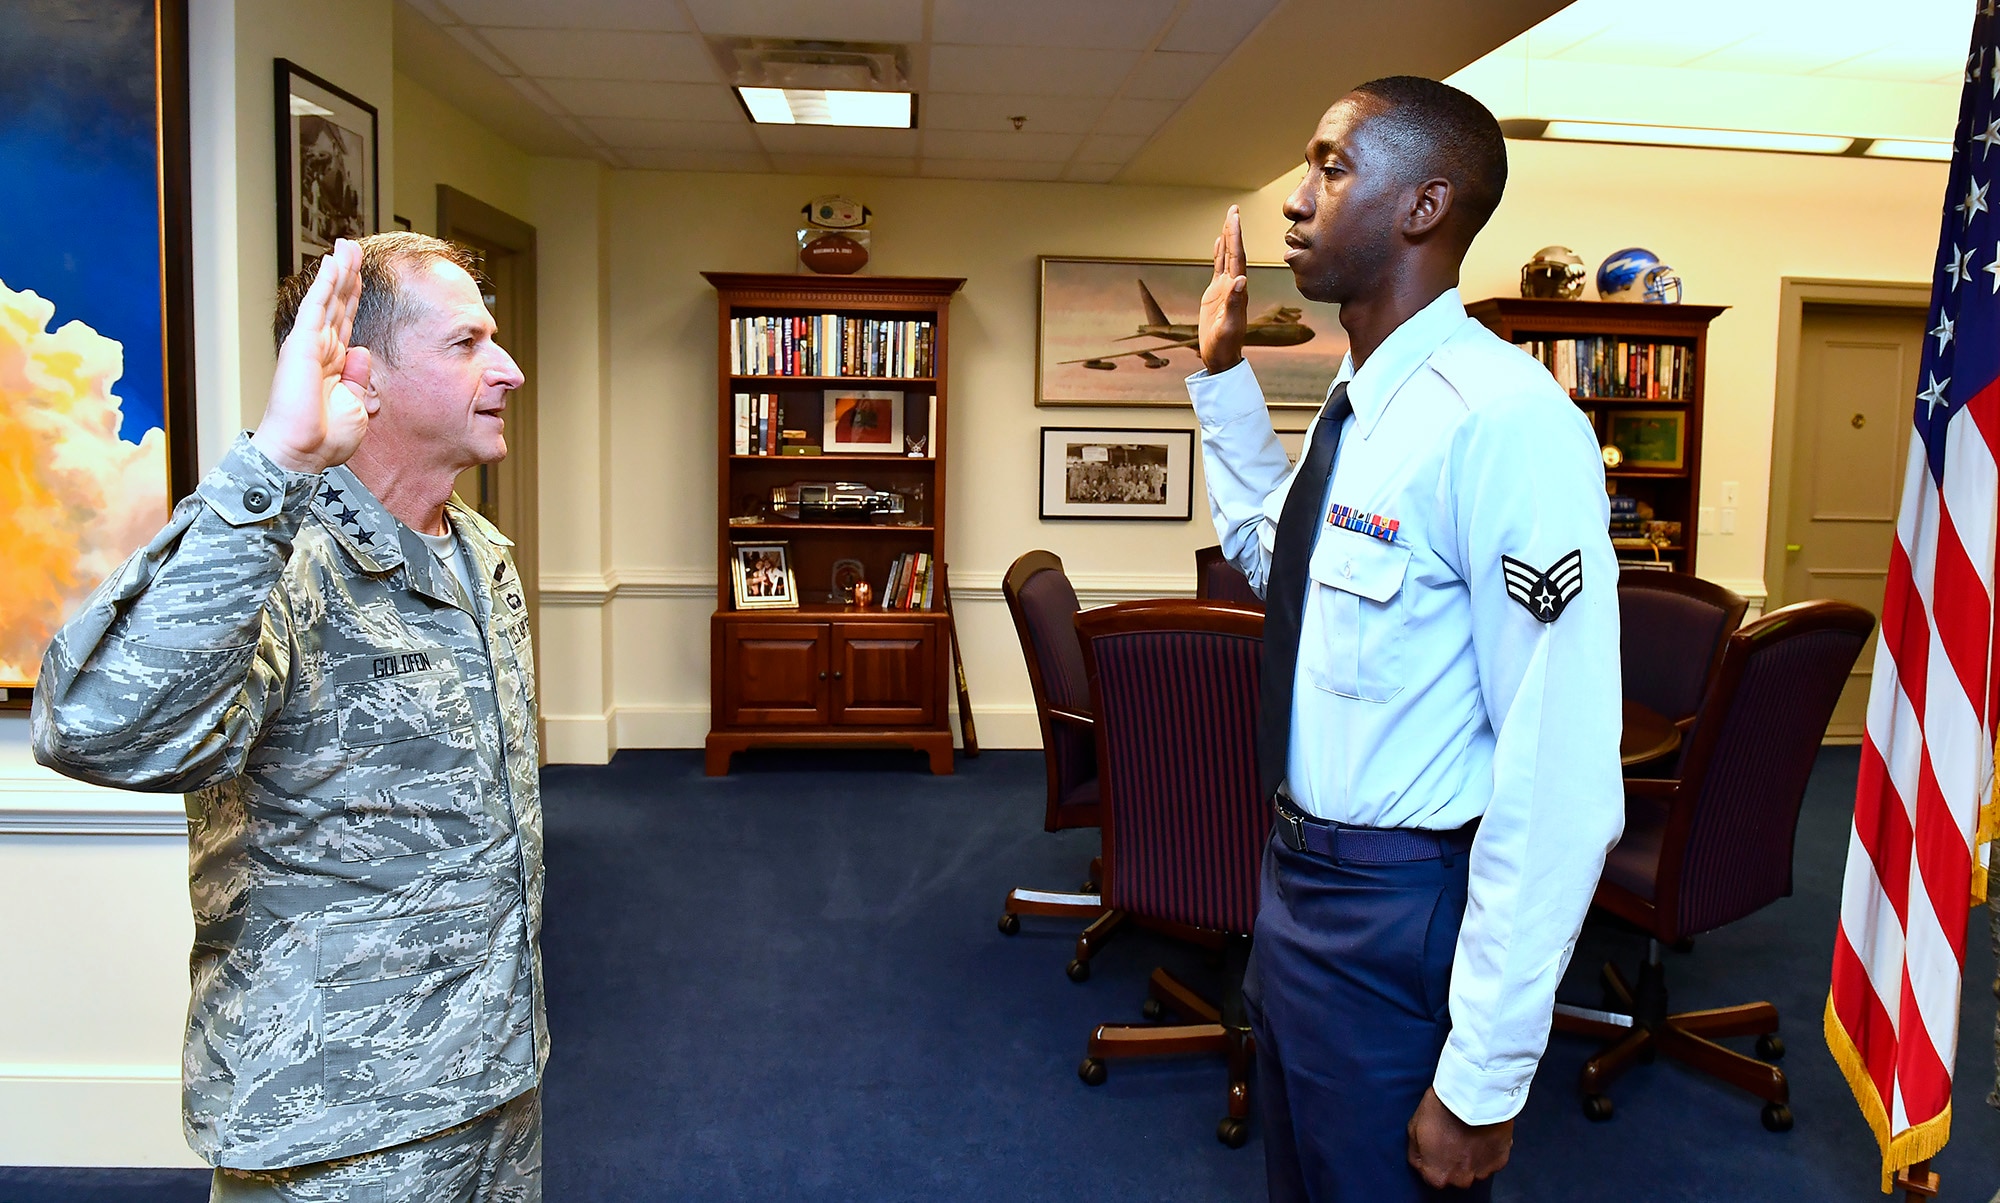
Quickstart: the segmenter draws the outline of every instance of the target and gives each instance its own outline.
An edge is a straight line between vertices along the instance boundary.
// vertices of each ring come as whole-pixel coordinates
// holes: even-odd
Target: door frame
[[[1795,447],[1803,318],[1806,305],[1844,305],[1875,308],[1904,308],[1927,312],[1931,297],[1931,283],[1795,277],[1781,277],[1776,382],[1764,556],[1765,612],[1790,602],[1784,593],[1792,460]]]

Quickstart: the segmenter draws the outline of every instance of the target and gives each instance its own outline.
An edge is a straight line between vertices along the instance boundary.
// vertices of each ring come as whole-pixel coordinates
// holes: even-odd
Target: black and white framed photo
[[[331,249],[335,238],[358,238],[381,229],[378,188],[379,133],[376,107],[283,58],[275,62],[278,187],[279,273],[282,279]]]
[[[799,604],[799,596],[786,542],[756,544],[732,544],[731,569],[734,602],[737,609],[796,608]]]
[[[1152,429],[1045,428],[1041,428],[1041,519],[1190,520],[1194,435],[1190,430]]]

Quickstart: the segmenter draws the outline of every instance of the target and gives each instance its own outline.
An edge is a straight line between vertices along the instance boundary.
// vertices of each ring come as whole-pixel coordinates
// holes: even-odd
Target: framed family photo
[[[828,389],[824,395],[822,446],[824,454],[904,454],[904,397],[900,391],[842,389]]]
[[[732,544],[731,571],[735,608],[744,610],[784,608],[795,608],[800,604],[787,543],[780,543]]]
[[[381,229],[378,192],[379,144],[377,109],[369,103],[287,60],[275,59],[276,124],[277,128],[279,273],[281,279],[331,250],[335,238],[358,238]]]
[[[1042,428],[1040,518],[1051,519],[1190,520],[1194,432],[1186,430],[1137,429]]]
[[[1190,406],[1184,379],[1200,368],[1196,330],[1200,299],[1214,272],[1208,260],[1081,258],[1043,256],[1040,260],[1040,317],[1038,335],[1037,405]],[[1248,267],[1249,316],[1244,355],[1252,364],[1270,407],[1318,409],[1349,347],[1335,305],[1308,301],[1297,292],[1290,269],[1278,264]]]

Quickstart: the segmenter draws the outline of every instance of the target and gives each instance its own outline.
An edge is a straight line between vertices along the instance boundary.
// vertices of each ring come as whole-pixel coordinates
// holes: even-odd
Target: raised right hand
[[[362,251],[357,243],[341,238],[322,260],[314,280],[300,306],[293,328],[280,347],[267,408],[252,441],[263,453],[287,470],[315,474],[349,460],[367,432],[368,413],[358,394],[366,389],[369,377],[369,351],[348,345],[361,288]]]
[[[1216,240],[1214,252],[1214,274],[1201,299],[1198,332],[1198,350],[1207,372],[1215,375],[1239,363],[1248,320],[1247,280],[1239,208],[1232,204],[1227,211],[1220,236]]]

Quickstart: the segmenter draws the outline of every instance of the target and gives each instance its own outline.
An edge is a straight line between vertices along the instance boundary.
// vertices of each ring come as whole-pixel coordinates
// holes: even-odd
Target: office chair
[[[1045,831],[1099,826],[1098,775],[1088,685],[1081,647],[1073,621],[1081,606],[1057,555],[1038,549],[1021,555],[1009,568],[1001,587],[1023,649],[1040,726],[1048,777]],[[1082,892],[1068,892],[1016,889],[1008,893],[998,930],[1010,936],[1019,931],[1019,915],[1082,917],[1091,921],[1078,939],[1075,956],[1067,968],[1072,981],[1088,980],[1090,959],[1125,919],[1123,915],[1104,906],[1098,891],[1099,861],[1093,858]]]
[[[1800,805],[1827,723],[1875,620],[1866,610],[1844,602],[1820,600],[1784,607],[1727,636],[1718,670],[1701,705],[1678,780],[1626,779],[1627,819],[1624,834],[1608,856],[1593,903],[1649,935],[1648,953],[1635,988],[1609,963],[1604,968],[1605,1010],[1557,1004],[1556,1029],[1599,1037],[1610,1045],[1587,1063],[1579,1079],[1584,1111],[1592,1120],[1608,1120],[1614,1111],[1606,1089],[1636,1062],[1660,1052],[1765,1100],[1762,1123],[1774,1133],[1792,1127],[1787,1079],[1772,1062],[1784,1055],[1776,1008],[1766,1001],[1692,1012],[1669,1013],[1661,947],[1744,918],[1791,892],[1793,845]],[[1715,1041],[1726,1036],[1757,1036],[1758,1061]]]
[[[1111,1058],[1221,1052],[1228,1058],[1228,1109],[1217,1129],[1218,1139],[1234,1149],[1247,1140],[1248,1077],[1255,1054],[1241,992],[1258,899],[1261,860],[1273,813],[1259,791],[1255,741],[1263,615],[1242,607],[1207,601],[1148,600],[1095,609],[1077,616],[1095,714],[1103,838],[1102,879],[1107,903],[1134,916],[1222,934],[1226,986],[1219,1006],[1159,968],[1152,972],[1144,1014],[1151,1020],[1173,1013],[1178,1024],[1102,1024],[1093,1031],[1078,1075],[1089,1085],[1102,1084]]]
[[[1195,550],[1196,572],[1196,599],[1225,601],[1259,610],[1263,609],[1263,600],[1253,589],[1244,574],[1225,558],[1219,545],[1213,545]]]
[[[1742,624],[1748,600],[1724,587],[1687,574],[1652,571],[1625,571],[1618,580],[1624,696],[1646,706],[1675,723],[1685,736],[1692,725],[1728,636]],[[1672,775],[1686,747],[1685,737],[1677,755],[1655,766]]]

